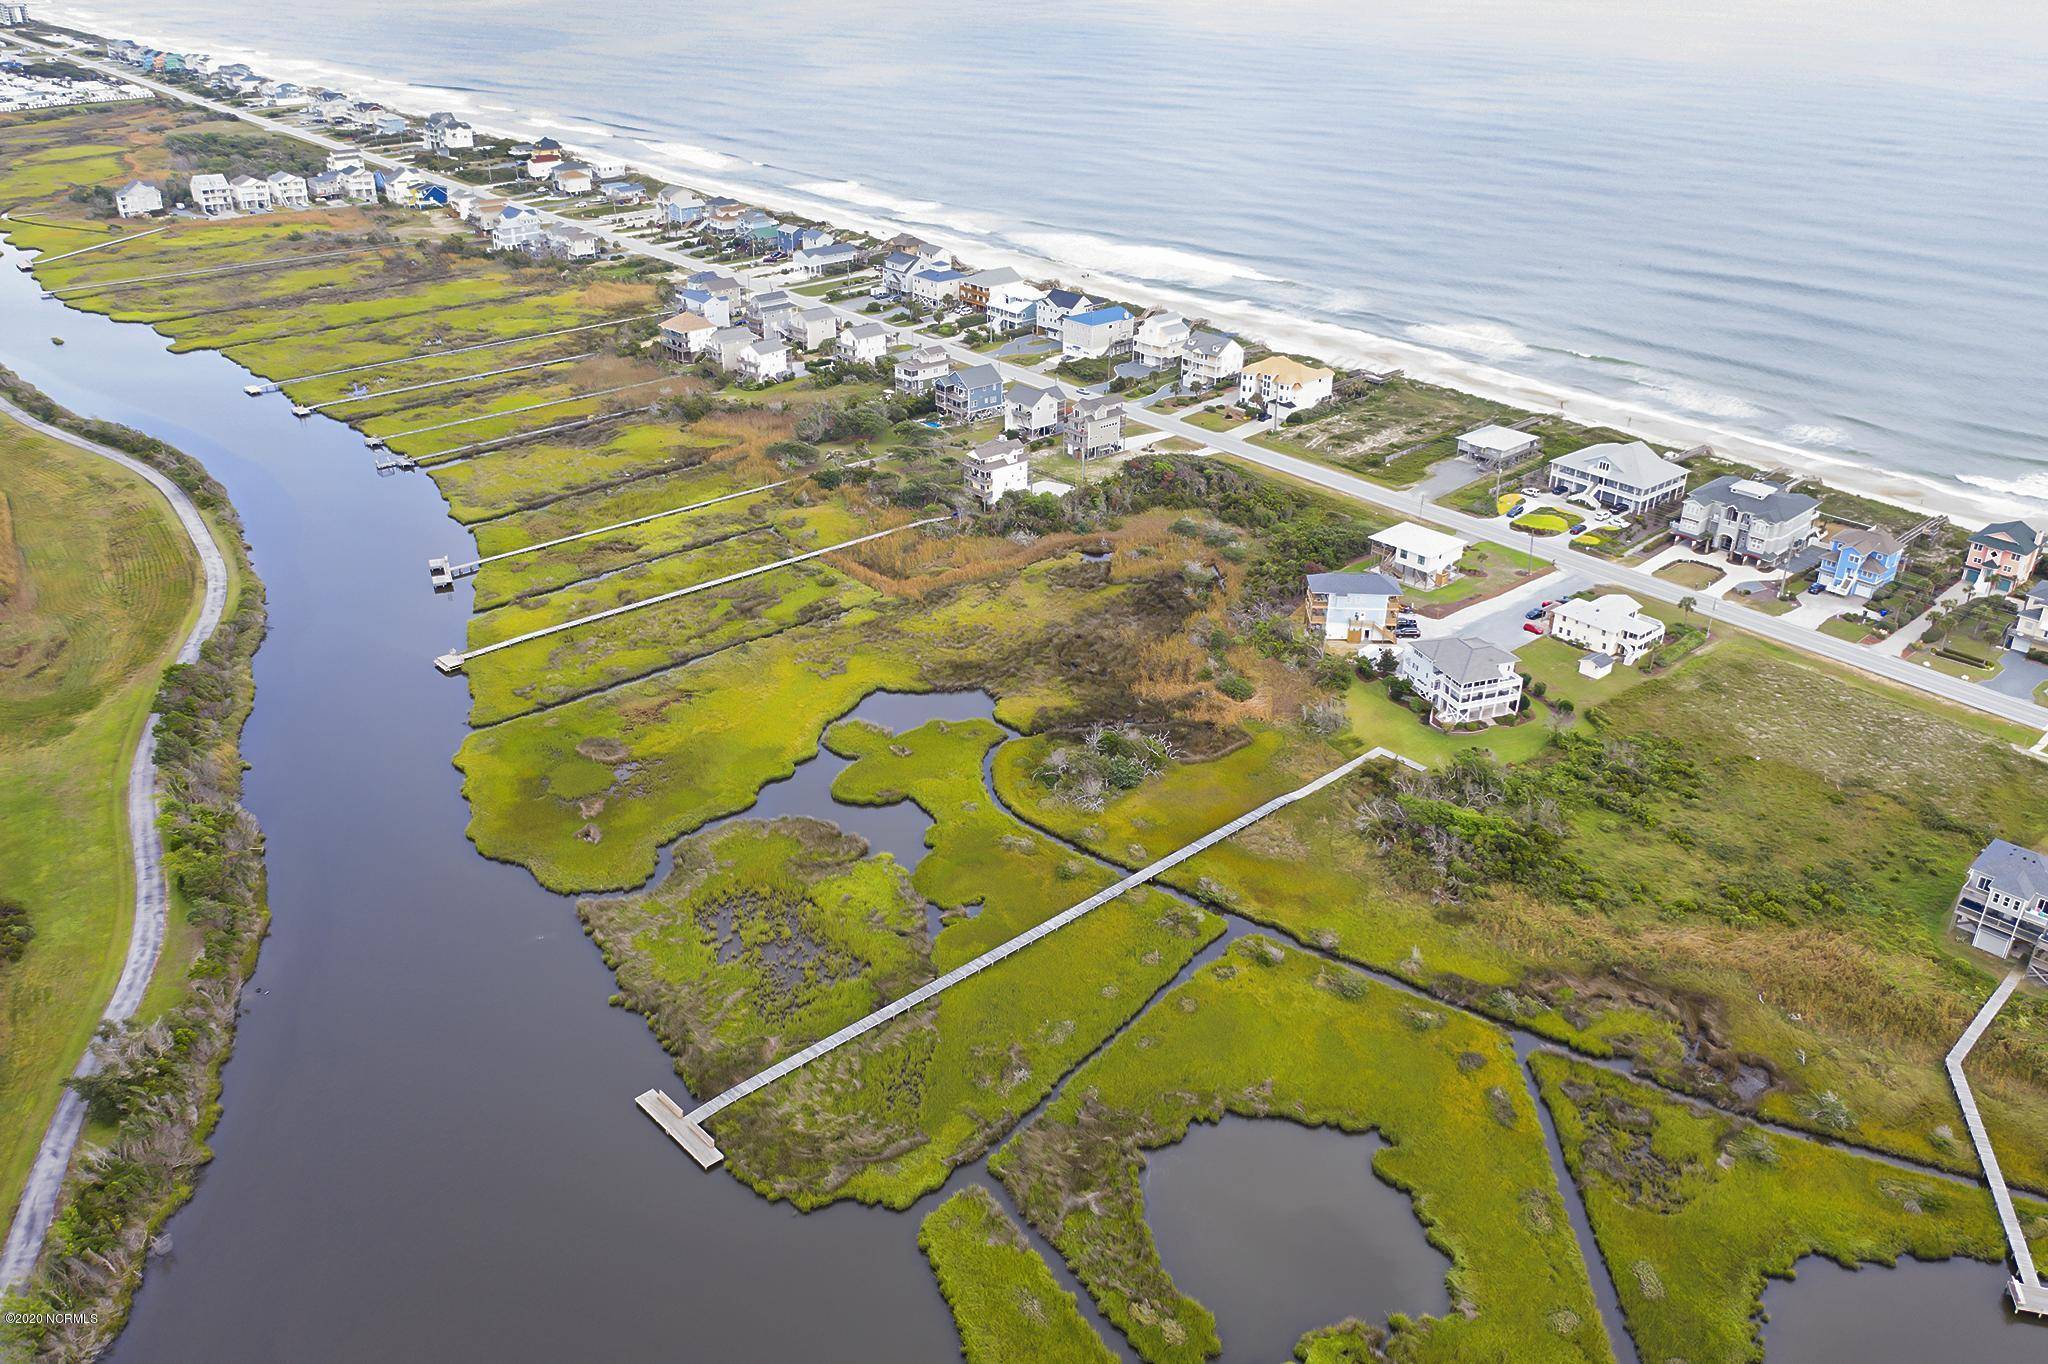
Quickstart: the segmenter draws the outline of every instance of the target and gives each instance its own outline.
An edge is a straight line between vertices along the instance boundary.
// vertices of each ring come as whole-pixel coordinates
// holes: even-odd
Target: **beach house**
[[[489,229],[493,250],[529,249],[543,238],[543,221],[537,213],[515,204],[507,206],[490,225]]]
[[[1972,596],[2014,592],[2031,580],[2038,569],[2042,548],[2042,536],[2030,523],[2016,520],[1988,525],[1970,536],[1965,558],[1962,582]]]
[[[717,329],[717,324],[697,313],[685,311],[672,316],[659,324],[658,335],[665,350],[677,361],[689,361],[700,355]]]
[[[580,195],[590,193],[595,187],[596,181],[590,169],[583,165],[565,163],[553,166],[549,176],[555,189],[565,195]]]
[[[780,338],[757,338],[738,350],[738,368],[747,379],[754,382],[775,382],[791,375],[790,355],[787,346]]]
[[[2035,980],[2048,982],[2048,955],[2038,950],[2048,927],[2048,859],[2035,850],[1994,838],[1971,863],[1953,909],[1954,930],[1976,949],[2002,959],[2025,959]]]
[[[685,227],[701,220],[706,211],[704,202],[690,191],[679,187],[670,186],[657,192],[656,201],[665,222],[674,227]]]
[[[760,339],[750,328],[742,326],[731,326],[717,329],[705,344],[705,351],[715,358],[721,369],[730,372],[740,369],[742,351]]]
[[[1785,490],[1775,484],[1730,475],[1716,478],[1687,494],[1679,517],[1672,526],[1674,537],[1700,549],[1725,551],[1731,559],[1744,560],[1766,567],[1776,567],[1811,539],[1818,502],[1814,497]]]
[[[234,207],[238,212],[255,213],[269,211],[272,206],[271,190],[267,181],[243,174],[229,182]]]
[[[1122,398],[1109,394],[1078,396],[1067,406],[1062,423],[1063,447],[1070,457],[1085,460],[1121,453],[1124,448],[1123,427],[1125,404]]]
[[[1005,334],[1031,330],[1036,326],[1038,308],[1047,295],[1047,291],[1027,282],[1019,280],[996,285],[989,289],[984,311],[991,329]]]
[[[831,308],[817,306],[793,309],[779,316],[776,329],[793,347],[800,351],[811,351],[833,340],[837,331],[837,315]]]
[[[1454,536],[1409,522],[1402,522],[1369,536],[1369,542],[1385,554],[1383,566],[1403,582],[1425,589],[1443,586],[1451,580],[1467,547],[1466,542]]]
[[[140,217],[160,212],[163,207],[162,193],[155,186],[138,180],[130,183],[115,193],[114,200],[117,213],[122,218]]]
[[[950,372],[951,367],[945,351],[935,346],[924,346],[911,352],[896,361],[893,372],[894,385],[899,390],[908,394],[919,395],[929,392],[939,379]]]
[[[1060,335],[1062,356],[1068,360],[1109,357],[1126,353],[1130,350],[1136,326],[1135,317],[1121,305],[1111,305],[1082,312],[1068,314],[1061,323]]]
[[[1275,354],[1244,368],[1239,375],[1239,400],[1242,405],[1279,420],[1328,400],[1334,394],[1334,371]]]
[[[1588,498],[1601,505],[1628,515],[1638,515],[1678,498],[1684,493],[1685,469],[1661,457],[1641,441],[1593,444],[1549,462],[1550,491],[1570,497]]]
[[[1573,598],[1556,605],[1550,612],[1551,634],[1559,640],[1626,665],[1632,665],[1664,638],[1666,631],[1663,622],[1643,612],[1637,600],[1620,592],[1589,598]]]
[[[914,302],[935,308],[957,298],[967,275],[963,272],[948,266],[928,265],[911,273],[908,278],[908,291]]]
[[[1904,547],[1899,538],[1881,529],[1839,529],[1829,539],[1816,571],[1816,580],[1827,592],[1851,597],[1869,597],[1896,578],[1904,557]]]
[[[1479,637],[1453,637],[1412,641],[1400,656],[1396,672],[1430,705],[1432,722],[1441,727],[1493,721],[1513,716],[1519,710],[1524,680],[1517,670],[1514,655]]]
[[[310,200],[307,182],[302,176],[286,171],[277,171],[267,178],[273,204],[280,207],[304,208],[309,206]]]
[[[1378,572],[1325,572],[1305,575],[1305,610],[1310,636],[1327,642],[1356,645],[1394,642],[1402,587],[1395,579]]]
[[[1071,396],[1064,387],[1056,383],[1039,384],[1026,381],[1012,383],[1005,394],[1005,433],[1026,441],[1044,439],[1059,433]]]
[[[1030,461],[1024,447],[1018,440],[997,437],[977,447],[964,463],[964,484],[968,492],[979,499],[985,508],[992,508],[1009,492],[1028,492],[1030,485]]]
[[[548,225],[544,234],[548,253],[567,260],[595,260],[602,252],[602,243],[592,232],[564,223]]]
[[[1019,272],[1008,266],[968,274],[960,283],[959,297],[963,306],[979,311],[987,310],[994,289],[1023,282]]]
[[[984,363],[942,375],[933,382],[932,391],[937,411],[947,422],[972,422],[996,415],[1003,407],[1003,383],[995,365]]]
[[[1182,390],[1193,392],[1236,381],[1244,365],[1244,348],[1234,337],[1214,331],[1197,330],[1190,333],[1183,348],[1179,383]]]
[[[352,202],[366,204],[375,203],[378,197],[377,175],[365,167],[358,165],[336,169],[333,173],[344,197]]]
[[[203,212],[212,215],[230,212],[234,206],[233,191],[226,176],[216,173],[202,173],[191,177],[189,191],[193,206]]]
[[[876,364],[887,354],[890,333],[883,324],[870,322],[849,325],[840,334],[835,348],[839,359],[856,364]]]
[[[1134,359],[1154,370],[1179,365],[1192,329],[1184,318],[1176,313],[1161,310],[1150,313],[1136,321],[1132,341]]]
[[[1534,454],[1541,444],[1540,437],[1532,433],[1494,424],[1488,424],[1459,436],[1456,443],[1456,455],[1469,459],[1481,468],[1494,469],[1512,465]]]
[[[1086,312],[1096,307],[1096,302],[1084,294],[1062,289],[1051,289],[1037,305],[1034,311],[1036,328],[1040,333],[1053,338],[1060,338],[1065,318],[1074,312]]]
[[[823,246],[799,250],[792,258],[792,267],[806,277],[812,278],[849,271],[859,264],[859,250],[850,243],[831,243]]]
[[[442,156],[455,152],[471,150],[476,146],[473,127],[455,119],[452,114],[436,114],[429,117],[423,132],[423,144],[429,152]]]

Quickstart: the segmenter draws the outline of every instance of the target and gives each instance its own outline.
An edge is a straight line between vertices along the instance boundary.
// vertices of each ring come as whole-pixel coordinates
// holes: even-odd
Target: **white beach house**
[[[1409,522],[1401,522],[1369,537],[1370,543],[1386,553],[1385,567],[1404,582],[1423,588],[1440,587],[1449,582],[1467,547],[1465,542],[1454,536]]]

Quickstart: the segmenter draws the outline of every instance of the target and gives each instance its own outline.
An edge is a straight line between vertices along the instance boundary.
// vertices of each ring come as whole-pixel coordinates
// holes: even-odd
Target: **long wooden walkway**
[[[113,291],[168,281],[246,273],[262,270],[286,268],[338,258],[373,254],[389,248],[374,246],[338,250],[229,265],[104,281],[75,283],[43,291],[42,297],[68,300],[81,294]]]
[[[1314,795],[1371,761],[1388,759],[1422,771],[1422,765],[1388,749],[1376,747],[1304,785],[1268,801],[928,983],[729,1088],[686,1113],[670,1114],[680,1108],[659,1089],[646,1091],[635,1101],[653,1116],[707,1169],[723,1158],[701,1124],[723,1109],[836,1049],[932,999],[947,990],[1086,915],[1283,808]]]
[[[673,384],[681,381],[682,375],[671,374],[660,377],[506,409],[489,411],[431,425],[365,438],[371,448],[384,447],[394,440],[488,421],[583,401],[593,400],[660,384]]]
[[[950,515],[922,519],[664,593],[541,628],[470,650],[451,652],[434,659],[435,667],[445,674],[457,673],[472,659],[514,646],[739,581],[907,531],[952,520]]]
[[[23,272],[28,272],[36,265],[48,264],[107,249],[140,239],[156,235],[169,230],[168,225],[134,233],[54,255],[35,257],[32,263],[24,262],[20,267]]]
[[[1994,1150],[1963,1069],[1964,1061],[2022,980],[2025,972],[2013,971],[1999,985],[1947,1056],[1945,1066],[1961,1107],[2006,1236],[2015,1273],[2007,1288],[2015,1309],[2022,1313],[2048,1317],[2048,1287],[2042,1284]]]

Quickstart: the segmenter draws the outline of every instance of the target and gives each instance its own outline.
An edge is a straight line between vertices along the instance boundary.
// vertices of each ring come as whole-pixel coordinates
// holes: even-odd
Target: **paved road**
[[[1427,520],[1468,539],[1499,539],[1499,525],[1429,501],[1416,491],[1390,489],[1337,469],[1260,447],[1238,436],[1204,430],[1154,408],[1144,414],[1148,424],[1264,468],[1348,498]],[[2048,732],[2048,707],[1981,689],[1972,684],[1759,612],[1740,622],[1740,627],[1777,643],[1994,716]],[[1559,567],[1647,598],[1673,604],[1691,593],[1678,585],[1573,549],[1566,542],[1537,540],[1522,547]],[[248,111],[153,81],[137,73],[65,52],[64,57],[234,118],[335,150],[362,151],[353,144],[262,117]],[[702,268],[707,262],[687,251],[606,231],[587,220],[560,220],[593,232],[617,248],[687,268]],[[948,339],[921,336],[961,361],[994,364],[1007,380],[1043,381],[1045,376],[1007,361],[976,353]],[[390,169],[417,169],[385,156],[363,152],[365,162]],[[848,318],[868,323],[876,318],[843,304],[824,304]],[[476,187],[452,178],[418,172],[449,189]]]
[[[167,925],[169,892],[162,864],[163,849],[156,821],[154,714],[150,714],[133,755],[127,785],[127,821],[135,883],[135,903],[131,934],[122,972],[102,1016],[105,1022],[120,1023],[130,1018],[141,1003],[162,948]],[[13,1287],[28,1275],[40,1255],[85,1118],[85,1103],[68,1088],[62,1095],[38,1151],[0,1257],[0,1292]],[[192,663],[221,620],[227,593],[226,563],[205,522],[184,491],[158,471],[124,454],[47,424],[0,399],[0,412],[43,434],[116,463],[140,475],[167,498],[203,565],[204,592],[198,616],[175,656],[178,663]],[[96,1070],[96,1060],[88,1049],[73,1073],[83,1077]]]

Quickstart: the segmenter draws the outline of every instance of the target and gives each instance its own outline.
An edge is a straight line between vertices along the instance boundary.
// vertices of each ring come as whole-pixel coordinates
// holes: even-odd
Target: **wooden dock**
[[[1964,1061],[2025,976],[2023,972],[2014,971],[2001,982],[1947,1056],[1945,1064],[1983,1170],[2007,1241],[2012,1270],[2007,1292],[2016,1312],[2048,1318],[2048,1289],[2039,1278],[2028,1241],[2022,1229],[2006,1182],[1963,1068]]]
[[[514,646],[739,581],[907,531],[952,520],[951,515],[927,518],[840,542],[836,544],[744,570],[521,634],[467,651],[452,651],[434,659],[434,666],[445,675],[457,674],[472,659]]]
[[[722,1153],[708,1134],[699,1126],[665,1093],[658,1089],[650,1089],[637,1097],[636,1104],[670,1135],[706,1171],[722,1163]]]
[[[1155,878],[1175,866],[1283,808],[1314,795],[1373,760],[1386,759],[1423,771],[1422,765],[1390,750],[1376,747],[1302,786],[1268,801],[971,960],[728,1089],[681,1116],[701,1134],[704,1122],[725,1108],[862,1035],[927,1002],[939,994]],[[640,1107],[654,1113],[649,1095],[681,1111],[659,1091],[652,1091],[639,1097]]]
[[[508,338],[418,353],[397,358],[356,364],[247,386],[244,392],[253,397],[276,391],[286,385],[495,348],[659,318],[667,316],[664,311],[619,317],[572,327],[555,329]]]

